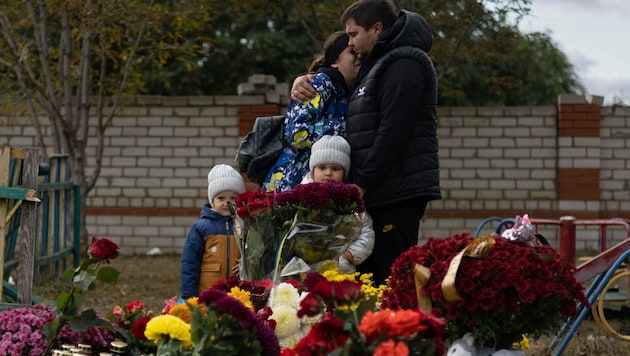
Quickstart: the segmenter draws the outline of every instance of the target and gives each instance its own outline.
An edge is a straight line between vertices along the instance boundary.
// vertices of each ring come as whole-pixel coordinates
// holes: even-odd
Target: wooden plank
[[[4,266],[5,256],[5,243],[7,228],[6,218],[8,203],[7,199],[0,199],[0,267]],[[11,150],[9,146],[3,146],[0,152],[0,187],[7,187],[9,179],[9,168],[10,154]],[[0,281],[4,281],[4,268],[0,268]],[[0,287],[0,300],[2,300],[2,290]]]
[[[35,256],[35,234],[37,211],[37,202],[23,201],[22,208],[20,226],[18,235],[20,250],[20,259],[18,271],[18,303],[29,305],[32,303],[32,292]],[[38,156],[39,149],[35,148],[25,148],[23,165],[22,180],[24,186],[30,189],[37,190],[37,185],[39,161]]]
[[[32,189],[29,189],[17,187],[0,187],[0,199],[9,199],[26,200],[40,202],[36,195],[36,191]]]

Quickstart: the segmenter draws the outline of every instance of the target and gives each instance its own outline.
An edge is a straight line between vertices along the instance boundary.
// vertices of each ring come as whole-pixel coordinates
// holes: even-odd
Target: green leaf
[[[117,282],[120,272],[114,268],[110,266],[105,266],[97,271],[96,277],[99,282],[105,283],[112,284]]]
[[[94,323],[92,322],[98,319],[94,310],[92,309],[88,309],[86,310],[85,310],[81,313],[80,318],[90,324]]]
[[[80,269],[83,270],[87,270],[91,265],[99,262],[103,260],[102,259],[90,257],[82,262],[80,266]]]
[[[114,326],[110,321],[104,319],[98,318],[94,320],[93,320],[91,324],[93,326],[97,328],[104,329],[117,332],[124,336],[129,342],[129,337],[128,333],[126,329]]]
[[[75,292],[73,296],[73,303],[77,310],[82,310],[86,307],[87,303],[86,297],[83,293]]]
[[[55,339],[56,335],[56,331],[58,330],[60,322],[60,318],[55,318],[50,321],[44,325],[42,332],[43,337],[50,342]]]
[[[70,294],[69,293],[65,291],[61,291],[61,293],[57,301],[57,310],[61,310],[67,306],[69,302],[70,298]]]
[[[94,280],[96,280],[96,276],[88,271],[82,270],[74,277],[73,282],[74,287],[80,290],[84,291],[88,290],[89,286],[93,283]]]
[[[89,325],[86,321],[80,318],[71,318],[69,321],[70,326],[73,331],[78,332],[83,332],[87,331]]]
[[[74,277],[75,273],[75,270],[67,270],[69,271],[65,271],[61,276],[61,279],[64,280],[70,280]]]

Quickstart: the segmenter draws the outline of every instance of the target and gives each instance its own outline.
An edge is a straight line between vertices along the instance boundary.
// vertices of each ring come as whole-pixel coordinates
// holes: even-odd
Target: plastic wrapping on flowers
[[[298,218],[295,225],[288,235],[279,252],[280,256],[277,267],[280,277],[289,277],[312,271],[321,271],[328,262],[334,265],[349,243],[355,240],[361,228],[361,221],[356,214],[332,216],[328,219],[316,218],[312,219],[308,217]]]
[[[575,268],[573,264],[562,260],[553,248],[546,246],[529,247],[516,244],[497,236],[487,237],[496,240],[485,258],[462,257],[453,285],[462,300],[448,301],[441,286],[455,257],[475,240],[466,233],[445,238],[430,238],[423,246],[415,246],[399,256],[393,266],[388,289],[383,296],[382,308],[405,309],[418,307],[419,300],[415,293],[408,293],[415,289],[414,270],[418,265],[430,268],[430,274],[420,292],[430,298],[432,311],[446,318],[450,339],[454,341],[470,331],[479,345],[500,348],[508,348],[525,334],[530,334],[535,337],[558,327],[567,317],[575,314],[577,303],[588,303],[584,296],[582,285],[576,282],[574,276]]]
[[[244,279],[251,280],[257,280],[269,278],[273,275],[276,252],[280,244],[281,238],[280,233],[277,229],[274,217],[269,215],[261,215],[254,217],[247,217],[244,219],[246,227],[246,244],[242,250],[243,257],[241,267],[241,274]]]
[[[285,276],[291,276],[310,271],[320,270],[321,265],[329,261],[336,263],[344,248],[357,237],[361,227],[361,221],[358,217],[358,213],[364,210],[364,204],[355,186],[339,182],[328,181],[299,185],[293,190],[281,192],[260,191],[243,193],[235,199],[238,217],[243,221],[241,278],[251,280],[255,280]]]

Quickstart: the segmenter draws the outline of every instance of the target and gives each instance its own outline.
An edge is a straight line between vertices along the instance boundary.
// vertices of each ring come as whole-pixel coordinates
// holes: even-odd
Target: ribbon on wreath
[[[464,299],[458,294],[455,285],[456,276],[460,265],[464,257],[468,257],[480,259],[487,259],[496,242],[496,240],[491,236],[483,236],[475,239],[452,259],[446,274],[441,284],[442,292],[446,300],[450,302],[460,301]]]
[[[455,281],[458,269],[464,257],[468,257],[482,259],[487,259],[496,242],[494,236],[484,236],[475,239],[452,259],[446,274],[441,285],[443,295],[448,302],[458,301],[463,299],[457,292],[455,285]],[[429,280],[431,276],[431,272],[429,268],[417,263],[414,267],[414,279],[419,309],[426,313],[430,313],[432,306],[431,298],[423,288]]]

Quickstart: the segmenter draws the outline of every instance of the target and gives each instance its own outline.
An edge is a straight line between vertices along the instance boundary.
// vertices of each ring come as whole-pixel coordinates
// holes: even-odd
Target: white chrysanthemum
[[[279,340],[279,342],[281,349],[290,348],[292,348],[306,335],[302,333],[296,333],[298,334],[288,336]]]
[[[298,290],[292,285],[288,283],[281,283],[275,286],[274,286],[270,294],[269,303],[275,313],[275,308],[280,305],[290,307],[296,309],[299,307],[300,300],[300,296]]]
[[[279,340],[297,334],[300,330],[301,324],[301,320],[297,316],[296,309],[283,305],[279,305],[273,308],[273,313],[270,318],[276,321],[277,325],[276,326],[275,333]]]
[[[306,330],[306,334],[312,325],[321,320],[323,314],[319,314],[311,317],[307,316],[303,316],[301,320],[302,328],[303,331]]]

